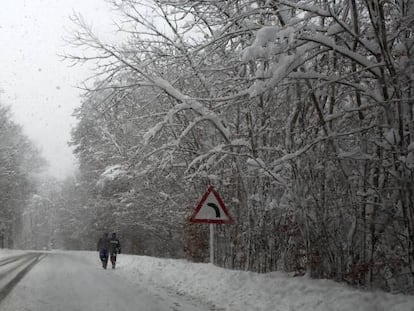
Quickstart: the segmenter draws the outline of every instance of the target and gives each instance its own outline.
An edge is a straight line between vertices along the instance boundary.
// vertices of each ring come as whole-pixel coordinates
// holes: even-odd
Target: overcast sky
[[[0,101],[4,104],[11,106],[16,122],[22,125],[26,134],[40,147],[44,156],[50,162],[50,173],[57,177],[66,177],[74,171],[75,165],[75,159],[67,143],[70,138],[70,129],[75,123],[75,119],[71,117],[73,109],[80,105],[80,92],[75,86],[80,85],[81,81],[91,74],[85,67],[69,67],[69,63],[63,62],[58,55],[68,49],[63,39],[66,35],[65,30],[71,27],[69,16],[75,12],[81,13],[87,22],[92,25],[94,30],[103,35],[109,34],[112,29],[113,14],[104,0],[1,0],[0,19],[0,87],[2,91],[0,95]]]

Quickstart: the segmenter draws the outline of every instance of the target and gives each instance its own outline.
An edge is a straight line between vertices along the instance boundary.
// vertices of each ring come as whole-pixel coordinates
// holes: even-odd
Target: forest
[[[22,127],[13,120],[10,108],[0,102],[0,248],[10,247],[14,247],[15,238],[20,231],[21,225],[22,215],[25,211],[25,207],[27,203],[37,191],[37,179],[36,175],[46,166],[46,162],[35,145],[23,132]]]
[[[92,26],[79,15],[72,15],[73,28],[65,40],[79,51],[64,55],[65,61],[76,66],[86,64],[94,67],[94,75],[83,84],[82,104],[73,112],[78,124],[73,129],[70,143],[79,162],[78,175],[61,183],[44,179],[34,195],[25,196],[27,210],[45,224],[37,226],[48,230],[37,247],[51,243],[57,248],[94,249],[98,237],[106,230],[118,232],[128,253],[204,261],[208,260],[208,225],[189,224],[187,220],[209,185],[215,185],[235,221],[233,225],[215,225],[215,265],[263,273],[281,270],[297,275],[331,279],[368,288],[379,288],[393,292],[413,292],[414,285],[414,2],[410,0],[233,0],[226,1],[109,0],[117,20],[117,40],[109,41],[94,33]],[[1,186],[2,213],[8,213],[18,206],[8,188],[7,164],[13,159],[0,138]],[[28,220],[15,211],[10,223],[21,223],[13,234],[17,245],[27,241],[23,223]],[[25,176],[15,173],[13,180],[26,184]],[[1,137],[14,130],[12,125],[7,132],[1,127]],[[17,159],[19,167],[26,165],[27,159]]]

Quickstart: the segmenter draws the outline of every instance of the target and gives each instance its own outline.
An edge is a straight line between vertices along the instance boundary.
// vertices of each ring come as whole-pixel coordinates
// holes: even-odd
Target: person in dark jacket
[[[112,235],[109,241],[109,248],[110,258],[112,265],[112,269],[115,269],[115,267],[117,255],[121,253],[121,245],[119,240],[116,235],[116,233],[112,233]]]
[[[102,263],[103,268],[106,269],[107,267],[108,260],[109,244],[109,240],[108,233],[104,233],[102,237],[99,240],[97,244],[97,251],[99,252],[99,256]]]

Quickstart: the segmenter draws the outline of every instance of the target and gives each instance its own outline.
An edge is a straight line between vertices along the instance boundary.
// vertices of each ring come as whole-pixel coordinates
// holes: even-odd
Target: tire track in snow
[[[0,260],[0,266],[3,266],[13,262],[17,261],[22,258],[27,257],[28,254],[24,254],[20,255],[9,257],[4,258]]]
[[[27,254],[10,258],[7,258],[10,260],[8,261],[5,259],[0,262],[0,266],[2,266],[19,261],[21,259],[23,259],[20,264],[10,269],[5,271],[4,273],[0,274],[0,280],[2,280],[16,271],[22,269],[3,285],[0,289],[0,303],[12,290],[25,275],[33,268],[35,264],[39,262],[45,255],[41,253],[30,253],[32,254]]]

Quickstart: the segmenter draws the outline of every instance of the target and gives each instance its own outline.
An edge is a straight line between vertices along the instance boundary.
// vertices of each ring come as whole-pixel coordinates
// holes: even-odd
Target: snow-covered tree
[[[40,155],[40,153],[30,140],[23,134],[21,127],[16,124],[12,119],[10,109],[0,103],[0,247],[12,247],[17,233],[21,228],[21,214],[27,201],[35,191],[35,173],[38,173],[45,166],[45,161]]]
[[[125,0],[112,3],[124,17],[119,24],[120,42],[102,42],[79,16],[73,20],[79,27],[73,34],[72,43],[87,48],[85,54],[68,56],[75,62],[95,60],[98,81],[86,94],[84,105],[90,111],[79,115],[80,123],[74,133],[74,143],[78,146],[80,158],[96,170],[93,182],[109,167],[115,165],[125,167],[133,180],[131,188],[138,193],[145,207],[158,205],[161,191],[174,201],[163,210],[176,211],[194,201],[210,182],[219,188],[236,220],[236,225],[217,229],[217,264],[259,271],[282,269],[361,284],[381,286],[390,290],[413,288],[414,273],[413,138],[413,38],[414,4],[410,1],[339,0],[209,1],[146,1]],[[105,158],[102,164],[93,158],[97,156]],[[99,121],[91,120],[95,110]]]

